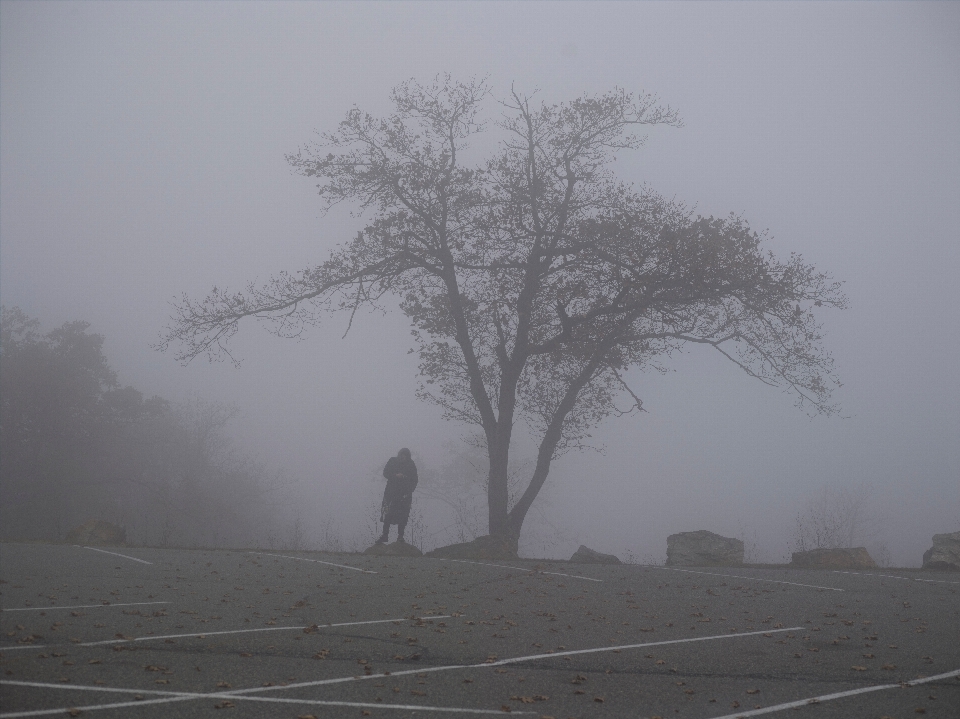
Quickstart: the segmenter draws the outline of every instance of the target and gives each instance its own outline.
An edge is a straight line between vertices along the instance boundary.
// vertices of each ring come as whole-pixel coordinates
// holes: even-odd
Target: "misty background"
[[[293,173],[283,157],[336,125],[354,104],[378,116],[388,113],[390,88],[410,78],[486,76],[502,96],[514,85],[551,103],[614,88],[652,92],[681,113],[683,129],[652,127],[644,149],[620,156],[619,176],[695,206],[704,215],[742,214],[781,257],[795,251],[844,282],[851,309],[822,315],[841,379],[842,418],[807,418],[787,395],[756,382],[714,353],[691,351],[674,362],[671,374],[632,374],[647,413],[603,423],[592,436],[606,451],[564,455],[554,466],[521,537],[521,555],[567,558],[580,544],[640,561],[662,562],[669,533],[704,529],[746,540],[748,561],[784,562],[795,547],[797,518],[825,497],[854,497],[868,509],[859,540],[887,564],[917,566],[934,533],[960,530],[960,302],[960,6],[952,3],[65,3],[0,2],[0,301],[41,321],[44,332],[78,319],[105,338],[102,350],[121,385],[164,398],[182,414],[207,403],[237,410],[223,430],[235,456],[254,462],[269,491],[252,495],[241,518],[244,541],[357,550],[373,540],[387,458],[408,445],[421,471],[411,528],[425,549],[486,532],[482,458],[462,443],[466,428],[441,420],[438,408],[415,401],[417,366],[402,313],[362,315],[345,338],[346,318],[334,317],[299,341],[277,339],[252,321],[242,325],[230,349],[243,364],[194,362],[185,368],[153,349],[180,293],[196,297],[318,264],[363,223],[342,210],[322,216],[313,183]],[[102,517],[125,522],[130,541],[157,541],[142,497],[138,515]],[[533,451],[519,437],[513,452],[520,465]]]

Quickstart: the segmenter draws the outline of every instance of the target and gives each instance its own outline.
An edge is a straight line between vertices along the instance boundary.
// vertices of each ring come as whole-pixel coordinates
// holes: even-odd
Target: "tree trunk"
[[[518,539],[525,518],[532,504],[542,487],[549,473],[553,457],[562,438],[563,421],[574,407],[578,395],[585,385],[592,379],[608,350],[609,340],[596,349],[592,358],[576,379],[570,384],[565,395],[559,404],[545,432],[538,451],[537,463],[532,477],[527,487],[507,516],[505,533]]]
[[[488,528],[490,536],[505,535],[509,534],[508,521],[508,503],[509,499],[508,482],[509,439],[497,436],[489,445],[488,451],[489,459],[488,488]]]

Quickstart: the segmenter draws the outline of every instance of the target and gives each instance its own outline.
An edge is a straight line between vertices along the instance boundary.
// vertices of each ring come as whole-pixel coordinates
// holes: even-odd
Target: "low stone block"
[[[451,559],[513,560],[518,559],[518,543],[516,539],[496,536],[484,535],[470,542],[448,545],[428,552],[424,556]]]
[[[67,532],[66,541],[73,544],[88,545],[116,546],[126,544],[126,534],[125,529],[101,520],[91,520]]]
[[[621,564],[619,558],[614,555],[601,553],[589,548],[584,545],[580,545],[579,549],[574,553],[570,560],[571,562],[584,563],[615,564]]]
[[[960,531],[957,532],[933,535],[933,546],[924,553],[922,568],[936,570],[960,571]]]
[[[379,544],[375,544],[365,550],[363,554],[367,555],[388,556],[417,557],[423,556],[423,553],[414,545],[399,541],[389,544],[385,543]]]
[[[743,564],[744,552],[744,543],[740,540],[726,537],[704,530],[685,532],[670,535],[667,539],[667,557],[666,566],[735,566]]]
[[[857,569],[876,568],[876,564],[864,547],[842,548],[820,549],[792,553],[791,565],[796,567],[810,569]]]

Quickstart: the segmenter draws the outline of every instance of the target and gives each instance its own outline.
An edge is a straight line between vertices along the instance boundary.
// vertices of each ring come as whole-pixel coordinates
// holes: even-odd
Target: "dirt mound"
[[[386,556],[419,557],[423,556],[422,552],[414,546],[405,542],[398,541],[391,544],[383,543],[373,545],[365,550],[363,554],[367,555]]]
[[[486,559],[513,560],[518,559],[518,544],[516,539],[504,537],[486,535],[477,538],[470,542],[455,544],[441,547],[429,552],[424,556],[451,559]]]
[[[74,544],[89,545],[123,545],[126,541],[126,534],[125,529],[101,520],[91,520],[67,532],[66,541]]]

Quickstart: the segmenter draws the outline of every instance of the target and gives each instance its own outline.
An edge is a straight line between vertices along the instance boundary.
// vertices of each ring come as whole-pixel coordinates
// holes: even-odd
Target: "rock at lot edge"
[[[571,562],[584,563],[617,564],[621,564],[619,558],[614,555],[601,553],[589,548],[584,545],[580,545],[579,549],[574,553],[570,560]]]
[[[922,568],[926,569],[956,571],[960,571],[960,531],[957,532],[933,535],[933,546],[924,553]]]
[[[817,549],[793,553],[790,565],[795,567],[811,569],[860,569],[873,568],[877,566],[864,547],[844,548]]]
[[[744,554],[744,543],[740,540],[726,537],[704,530],[689,532],[683,532],[671,535],[667,539],[667,557],[666,566],[735,566],[743,564]]]

